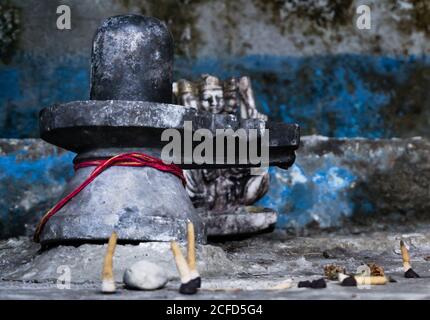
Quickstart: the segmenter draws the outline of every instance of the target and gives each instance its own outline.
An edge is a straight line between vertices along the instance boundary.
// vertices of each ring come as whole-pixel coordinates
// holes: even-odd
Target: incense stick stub
[[[113,232],[109,239],[106,254],[104,258],[104,262],[102,276],[102,293],[115,293],[116,289],[113,271],[113,256],[115,251],[117,240],[117,236],[116,232]]]
[[[191,279],[195,284],[198,288],[202,287],[201,286],[201,278],[196,266],[196,261],[195,240],[195,235],[194,226],[192,222],[188,222],[187,227],[187,257],[188,265],[190,272]]]
[[[196,270],[196,262],[195,243],[195,235],[194,226],[192,222],[188,222],[187,225],[187,259],[190,270]]]
[[[191,280],[190,271],[187,263],[176,241],[172,241],[171,244],[171,248],[175,261],[178,272],[182,283],[186,283],[190,281]]]
[[[409,252],[403,240],[400,240],[400,247],[402,258],[403,263],[403,267],[405,272],[411,268],[410,261],[410,257]]]
[[[293,284],[291,279],[286,280],[274,286],[268,288],[267,290],[282,290],[289,289],[293,287]]]
[[[375,285],[384,285],[391,281],[385,276],[374,276],[348,275],[341,273],[338,274],[338,279],[342,286],[354,286]]]
[[[402,256],[403,267],[405,274],[404,272],[404,277],[407,278],[417,278],[421,277],[412,269],[410,262],[410,257],[408,249],[405,244],[403,240],[400,240],[400,248]]]
[[[192,282],[191,273],[189,267],[186,260],[181,251],[178,244],[174,240],[171,243],[171,248],[174,258],[178,272],[180,276],[181,281],[181,285],[179,291],[180,293],[185,294],[193,294],[197,292],[197,287],[193,281]]]
[[[357,283],[357,285],[384,285],[389,282],[388,278],[384,276],[354,276],[355,279]]]

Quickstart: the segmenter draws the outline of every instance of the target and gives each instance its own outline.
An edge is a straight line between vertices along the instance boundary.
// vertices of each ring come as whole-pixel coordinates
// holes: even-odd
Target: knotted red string
[[[71,192],[62,199],[42,217],[37,227],[33,238],[35,242],[40,242],[40,235],[47,221],[54,215],[66,204],[80,192],[100,174],[106,169],[111,166],[151,167],[161,171],[172,173],[180,179],[185,186],[185,178],[181,168],[174,164],[166,164],[160,159],[141,153],[134,152],[136,153],[126,153],[117,155],[107,159],[86,161],[75,164],[74,169],[76,170],[91,166],[96,166],[87,179]]]

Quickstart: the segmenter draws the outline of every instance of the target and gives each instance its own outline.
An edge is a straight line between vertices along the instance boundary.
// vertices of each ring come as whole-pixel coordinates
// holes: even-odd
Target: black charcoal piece
[[[411,268],[410,268],[404,273],[404,277],[407,278],[420,278],[420,276]]]
[[[304,281],[300,281],[298,284],[298,288],[310,288],[315,289],[326,288],[326,283],[324,279],[322,278],[319,279],[311,281],[308,280]]]
[[[342,281],[341,285],[344,286],[349,286],[349,287],[353,286],[357,286],[357,282],[354,276],[350,276],[346,278]]]

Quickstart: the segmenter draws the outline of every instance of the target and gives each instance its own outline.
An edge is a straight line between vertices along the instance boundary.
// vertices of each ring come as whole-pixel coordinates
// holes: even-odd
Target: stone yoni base
[[[41,236],[41,243],[76,241],[82,242],[99,240],[106,240],[112,232],[116,231],[120,240],[127,241],[157,241],[184,240],[186,236],[186,227],[188,219],[194,223],[198,243],[205,242],[204,228],[201,220],[197,214],[180,180],[172,174],[163,172],[149,167],[140,168],[115,166],[104,171],[48,221]],[[88,177],[94,167],[79,169],[66,187],[65,194],[71,192]]]
[[[248,235],[271,231],[275,226],[277,219],[277,215],[276,211],[266,208],[251,206],[245,206],[234,209],[229,212],[218,213],[199,211],[199,213],[205,224],[207,236],[211,237],[228,236],[235,236]]]

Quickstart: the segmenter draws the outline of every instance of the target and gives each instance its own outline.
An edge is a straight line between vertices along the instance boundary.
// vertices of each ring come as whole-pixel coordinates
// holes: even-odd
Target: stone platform
[[[239,241],[216,243],[198,248],[199,267],[203,276],[202,290],[194,296],[185,296],[178,293],[179,281],[174,270],[174,265],[165,243],[145,243],[136,246],[128,245],[120,245],[117,249],[114,262],[118,291],[113,295],[104,295],[99,292],[102,263],[102,256],[105,250],[103,245],[83,245],[79,247],[57,247],[45,253],[38,252],[39,246],[32,243],[25,237],[0,241],[0,299],[430,299],[430,237],[428,233],[429,223],[418,226],[412,224],[409,228],[405,226],[387,231],[377,231],[376,225],[355,230],[353,235],[346,230],[328,233],[317,232],[308,236],[290,235],[279,231]],[[360,264],[374,262],[384,267],[386,273],[398,282],[366,289],[341,287],[336,281],[329,281],[326,289],[296,288],[297,281],[321,278],[323,274],[323,266],[332,263],[343,265],[350,272],[354,272]],[[153,291],[131,291],[124,288],[121,281],[122,271],[126,265],[143,258],[158,262],[166,266],[171,280],[164,289]],[[417,279],[405,279],[403,275],[399,244],[399,239],[404,239],[410,246],[411,262],[414,269],[423,278]],[[72,282],[70,289],[58,289],[56,285],[57,266],[70,265]],[[284,290],[267,290],[280,283],[290,281],[294,287]],[[155,250],[159,250],[161,254],[155,255]]]

